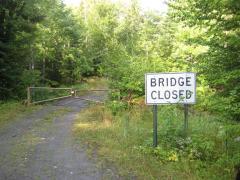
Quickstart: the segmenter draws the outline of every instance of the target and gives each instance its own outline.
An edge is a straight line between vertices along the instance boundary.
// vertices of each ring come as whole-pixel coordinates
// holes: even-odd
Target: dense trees
[[[170,0],[168,14],[162,15],[157,12],[142,12],[136,0],[127,5],[104,0],[82,0],[78,9],[69,9],[59,0],[30,0],[2,0],[0,6],[0,100],[15,97],[23,97],[25,88],[30,85],[46,85],[57,86],[61,84],[72,84],[80,80],[85,76],[97,75],[106,76],[110,79],[112,87],[120,89],[123,96],[129,95],[135,97],[144,95],[144,72],[160,72],[193,71],[198,73],[198,107],[229,114],[238,120],[240,112],[239,98],[240,86],[239,82],[240,70],[239,57],[240,53],[239,32],[240,3],[236,0],[226,1],[222,0],[218,1],[201,0],[197,1],[191,0]]]
[[[19,77],[21,76],[22,70],[26,68],[28,58],[30,62],[32,51],[32,45],[36,28],[35,24],[41,20],[42,16],[39,11],[36,7],[30,8],[30,3],[27,1],[5,1],[1,1],[0,12],[0,78],[1,76],[0,85],[0,89],[1,99],[5,99],[11,95],[15,95],[16,91],[14,89],[18,87],[19,83]]]
[[[200,56],[196,57],[196,60],[198,64],[197,69],[200,75],[204,76],[208,84],[215,92],[215,100],[211,99],[216,110],[229,113],[237,119],[239,120],[240,107],[239,104],[240,83],[239,79],[240,75],[240,64],[239,60],[240,54],[239,48],[240,50],[239,36],[240,30],[239,26],[240,10],[240,2],[235,0],[227,1],[222,0],[218,1],[214,1],[202,0],[198,1],[186,0],[180,0],[176,1],[172,1],[172,16],[177,22],[181,21],[186,26],[202,31],[200,36],[189,38],[188,44],[195,45],[201,45],[207,47],[208,50]]]
[[[71,10],[67,9],[63,3],[57,0],[52,1],[31,1],[21,0],[15,1],[11,0],[7,1],[1,1],[0,10],[0,29],[1,27],[0,36],[0,77],[0,92],[1,96],[0,99],[6,99],[11,97],[20,98],[24,97],[26,86],[44,84],[46,85],[57,86],[62,83],[72,83],[80,79],[82,74],[87,74],[91,69],[91,63],[88,63],[82,52],[83,42],[83,31],[84,29],[73,15]]]

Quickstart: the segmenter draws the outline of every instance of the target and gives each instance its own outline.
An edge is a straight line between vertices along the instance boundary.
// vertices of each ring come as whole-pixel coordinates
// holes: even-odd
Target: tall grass
[[[15,120],[28,113],[32,112],[32,111],[37,109],[41,107],[42,106],[28,106],[24,105],[19,102],[14,101],[10,101],[8,102],[4,102],[0,103],[0,128],[4,127],[7,124]]]
[[[163,106],[159,107],[158,136],[159,144],[157,148],[152,148],[152,111],[151,107],[133,107],[129,110],[120,110],[116,113],[115,109],[113,114],[111,108],[100,106],[93,106],[88,109],[81,111],[75,125],[74,131],[78,142],[84,142],[93,150],[97,153],[100,162],[109,164],[116,167],[122,177],[129,179],[218,179],[233,179],[235,173],[234,166],[240,163],[240,143],[233,140],[239,135],[240,126],[234,123],[230,123],[219,117],[205,113],[191,113],[189,119],[189,129],[187,137],[183,130],[183,112],[181,107],[171,106]],[[228,128],[236,132],[232,132],[231,137],[228,133]]]
[[[107,83],[107,79],[103,78],[95,77],[91,77],[93,78],[88,78],[83,80],[82,82],[77,83],[71,87],[78,90],[83,90],[98,89],[107,89],[108,87]]]

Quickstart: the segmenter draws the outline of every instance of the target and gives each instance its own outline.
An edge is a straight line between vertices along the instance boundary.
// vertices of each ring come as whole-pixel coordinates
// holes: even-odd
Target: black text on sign
[[[149,73],[145,74],[145,88],[146,104],[165,104],[174,103],[191,104],[195,104],[196,100],[196,73],[192,73],[188,72],[190,73]]]

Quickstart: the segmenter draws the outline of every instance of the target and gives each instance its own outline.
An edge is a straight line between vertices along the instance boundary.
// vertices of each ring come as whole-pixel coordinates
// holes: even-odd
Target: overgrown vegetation
[[[119,165],[123,174],[134,172],[139,177],[157,178],[206,179],[232,178],[235,165],[239,165],[240,159],[239,155],[240,83],[240,43],[239,39],[240,35],[239,23],[240,13],[240,0],[167,0],[169,8],[166,14],[150,11],[142,11],[137,0],[132,0],[126,5],[106,0],[82,0],[78,8],[67,8],[61,0],[2,0],[0,6],[0,101],[17,100],[26,98],[26,87],[31,86],[72,86],[82,89],[100,87],[95,82],[90,85],[73,85],[84,82],[85,78],[95,76],[108,78],[109,88],[120,90],[120,99],[118,93],[112,94],[112,98],[106,107],[88,110],[84,112],[85,119],[80,118],[78,135],[84,137],[86,141],[100,146],[99,154]],[[159,127],[160,146],[153,150],[150,145],[152,127],[150,110],[143,106],[144,86],[144,73],[149,72],[191,72],[197,72],[197,103],[192,110],[189,134],[187,138],[182,131],[181,107],[161,107]],[[21,105],[0,104],[1,122],[11,119],[14,114],[25,110]],[[140,99],[141,110],[133,106]],[[7,112],[12,106],[18,109],[11,111]]]
[[[171,106],[161,106],[159,113],[158,132],[159,144],[157,148],[152,148],[152,112],[150,107],[134,107],[130,110],[121,110],[114,116],[111,109],[101,106],[94,106],[81,112],[78,117],[74,129],[77,142],[84,143],[88,146],[93,153],[97,153],[100,163],[107,164],[111,167],[116,167],[122,177],[135,177],[139,179],[232,179],[235,175],[234,166],[240,163],[240,143],[237,139],[240,132],[240,127],[234,122],[230,122],[218,116],[214,116],[206,113],[191,113],[190,117],[188,137],[184,135],[183,128],[183,112],[181,107]]]
[[[17,1],[10,0],[1,2],[0,7],[0,99],[5,100],[10,98],[20,99],[26,97],[25,90],[27,86],[50,86],[55,87],[64,84],[69,86],[83,81],[84,78],[94,75],[107,77],[110,81],[110,88],[120,89],[122,98],[126,96],[131,98],[144,96],[144,72],[177,72],[192,71],[197,73],[198,95],[198,108],[220,114],[238,120],[240,116],[239,99],[239,67],[239,31],[238,24],[240,3],[236,0],[229,1],[221,0],[202,0],[198,1],[188,0],[168,0],[169,9],[166,14],[150,11],[142,11],[137,0],[132,0],[128,5],[105,0],[92,1],[82,0],[78,8],[72,9],[65,6],[61,0],[21,0]]]
[[[11,101],[13,102],[4,103],[0,103],[0,128],[4,127],[7,124],[15,120],[20,117],[33,111],[40,108],[42,106],[37,106],[27,107],[26,105],[20,104],[22,103]]]
[[[74,85],[73,84],[72,88],[78,90],[86,90],[103,89],[108,89],[108,80],[104,78],[96,77],[90,77],[88,78],[84,78],[82,82]]]

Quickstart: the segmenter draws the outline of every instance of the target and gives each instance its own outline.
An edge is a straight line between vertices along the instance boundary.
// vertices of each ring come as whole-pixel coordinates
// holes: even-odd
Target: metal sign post
[[[188,129],[188,104],[195,104],[196,100],[196,74],[191,72],[175,72],[173,73],[149,73],[145,74],[145,103],[148,105],[153,105],[153,146],[157,148],[157,105],[164,104],[184,104],[184,129],[186,136]]]
[[[157,137],[157,118],[158,120],[157,115],[157,105],[153,105],[153,147],[157,147],[158,143],[157,145],[158,142]]]
[[[188,131],[188,104],[184,104],[184,132],[187,137]]]

